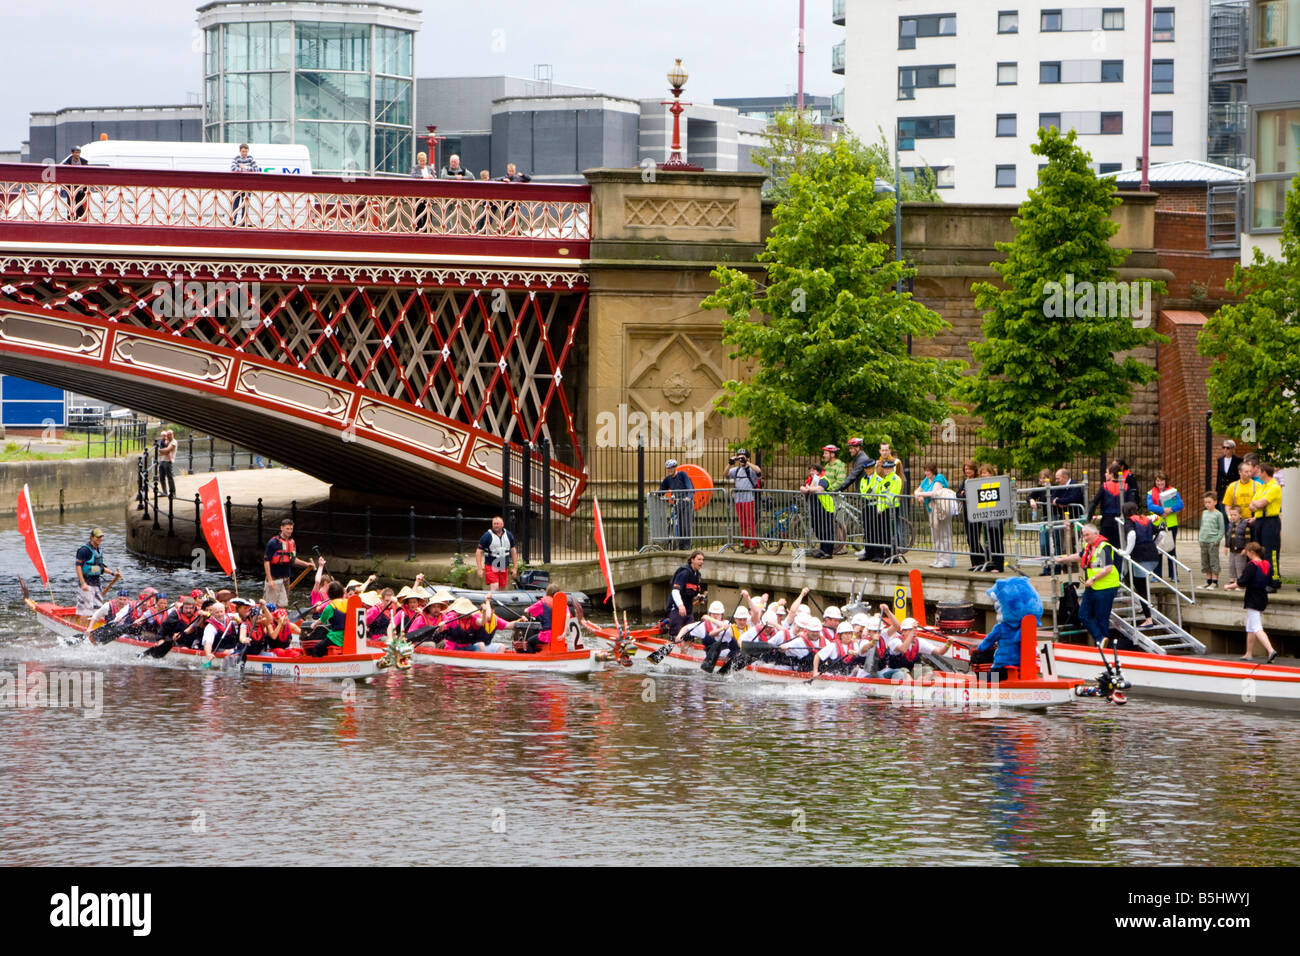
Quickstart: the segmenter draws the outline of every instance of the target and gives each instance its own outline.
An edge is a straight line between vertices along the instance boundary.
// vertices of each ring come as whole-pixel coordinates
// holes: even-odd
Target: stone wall
[[[25,483],[28,487],[33,509],[37,512],[64,509],[69,510],[119,504],[123,499],[136,495],[137,459],[133,456],[129,458],[117,458],[0,463],[0,514],[11,515],[16,512],[17,496]]]

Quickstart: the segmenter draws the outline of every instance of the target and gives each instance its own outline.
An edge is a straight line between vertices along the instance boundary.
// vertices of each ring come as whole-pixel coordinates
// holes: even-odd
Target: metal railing
[[[0,223],[46,223],[71,220],[82,224],[176,228],[248,227],[262,230],[344,234],[456,236],[587,241],[591,231],[590,191],[587,187],[468,181],[464,182],[378,179],[350,180],[330,177],[128,170],[70,166],[49,167],[33,164],[0,164]]]

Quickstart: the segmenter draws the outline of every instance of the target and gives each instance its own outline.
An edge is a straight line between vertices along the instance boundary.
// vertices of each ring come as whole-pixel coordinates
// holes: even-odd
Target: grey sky
[[[591,87],[616,95],[644,98],[666,92],[665,72],[679,56],[690,74],[684,98],[708,103],[715,97],[783,94],[795,90],[798,0],[480,0],[456,3],[395,0],[400,5],[423,10],[423,22],[416,44],[417,76],[514,74],[531,78],[534,64],[551,63],[555,82]],[[184,0],[44,0],[5,5],[6,33],[11,40],[0,63],[0,149],[14,149],[27,136],[29,112],[75,106],[108,106],[195,102],[201,86],[201,45],[195,23],[196,2]],[[841,87],[843,78],[830,71],[831,46],[843,37],[843,28],[831,23],[831,0],[807,0],[805,89],[812,94],[829,96]],[[503,41],[503,51],[493,52],[496,30]]]

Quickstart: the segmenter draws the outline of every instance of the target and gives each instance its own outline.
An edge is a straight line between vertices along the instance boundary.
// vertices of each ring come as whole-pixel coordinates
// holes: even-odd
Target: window
[[[1052,127],[1061,128],[1061,113],[1039,113],[1039,129],[1047,129]]]
[[[1151,116],[1151,145],[1167,146],[1172,145],[1172,111],[1152,111]]]
[[[1151,90],[1153,94],[1160,93],[1173,93],[1174,69],[1174,60],[1152,60],[1152,81]]]
[[[1018,81],[1018,65],[1014,62],[999,62],[997,68],[997,85],[1015,85]]]
[[[902,118],[898,119],[898,138],[900,150],[910,150],[915,148],[913,140],[922,139],[953,138],[955,134],[955,116],[935,116]]]
[[[1103,163],[1099,164],[1099,174],[1103,176],[1119,172],[1122,168],[1122,164],[1117,162],[1111,162],[1109,163]]]
[[[1252,221],[1255,228],[1278,229],[1282,226],[1287,192],[1300,164],[1300,108],[1274,110],[1260,110],[1256,115],[1255,155],[1257,163],[1256,180],[1251,188],[1252,202]]]
[[[1174,31],[1174,20],[1175,12],[1173,8],[1154,8],[1152,24],[1152,42],[1173,42],[1175,38]]]
[[[1123,134],[1123,112],[1102,112],[1100,115],[1100,133],[1105,134]]]
[[[1040,32],[1060,32],[1062,29],[1062,14],[1060,9],[1054,10],[1045,10],[1041,11],[1040,27]]]
[[[998,15],[998,34],[1011,34],[1018,33],[1018,11],[1000,11]]]
[[[1005,136],[1011,136],[1013,137],[1017,135],[1017,118],[1016,114],[998,114],[996,121],[996,135],[1000,137]]]
[[[997,165],[996,170],[995,188],[1014,188],[1016,184],[1015,165]]]
[[[950,14],[899,18],[899,49],[914,49],[917,37],[956,36],[956,13]]]
[[[1103,60],[1101,63],[1101,72],[1100,76],[1101,82],[1123,82],[1123,60]]]
[[[1046,84],[1059,83],[1061,80],[1061,65],[1060,61],[1042,61],[1040,64],[1040,84]]]
[[[909,100],[914,98],[915,88],[955,87],[955,65],[944,65],[898,68],[898,99]]]
[[[1102,10],[1102,30],[1124,30],[1124,10],[1117,8],[1107,8]]]
[[[950,189],[955,188],[955,170],[953,166],[948,166],[900,167],[900,178],[905,183],[915,183],[919,174],[924,176],[927,168],[934,178],[935,189]]]
[[[1261,0],[1256,7],[1256,49],[1263,50],[1284,48],[1300,46],[1300,0]]]

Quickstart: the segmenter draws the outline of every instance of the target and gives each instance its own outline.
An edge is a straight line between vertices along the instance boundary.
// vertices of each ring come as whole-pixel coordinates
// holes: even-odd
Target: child
[[[1202,568],[1206,576],[1205,589],[1215,589],[1220,569],[1219,546],[1225,535],[1225,521],[1217,509],[1217,497],[1208,491],[1203,498],[1203,510],[1198,538],[1200,546]]]
[[[1243,551],[1250,540],[1250,527],[1247,519],[1242,517],[1240,509],[1236,504],[1228,508],[1228,518],[1224,542],[1225,550],[1229,555],[1229,583],[1225,585],[1225,590],[1238,590],[1237,581],[1245,569],[1247,561]]]
[[[1271,663],[1277,656],[1262,626],[1261,614],[1268,604],[1269,562],[1265,559],[1263,547],[1257,542],[1252,541],[1245,546],[1244,554],[1247,559],[1246,567],[1237,583],[1244,591],[1244,606],[1246,610],[1246,650],[1242,660],[1252,659],[1254,642],[1258,642],[1268,654],[1266,664]]]

